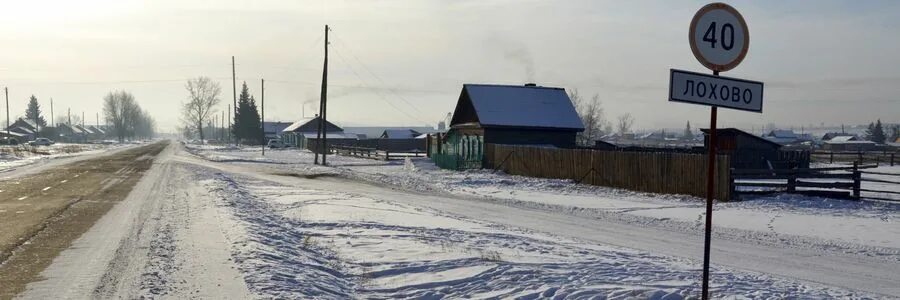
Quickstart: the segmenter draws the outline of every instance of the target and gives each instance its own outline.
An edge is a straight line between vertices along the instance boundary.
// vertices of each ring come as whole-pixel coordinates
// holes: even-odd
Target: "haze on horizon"
[[[609,119],[628,112],[636,118],[636,129],[683,127],[686,120],[699,127],[708,122],[708,108],[667,102],[669,68],[707,72],[692,56],[686,37],[691,17],[706,1],[621,2],[617,1],[193,1],[38,0],[6,2],[0,16],[0,84],[9,88],[11,119],[23,115],[29,95],[37,96],[49,121],[49,99],[54,98],[56,116],[71,108],[73,114],[85,112],[89,125],[100,110],[102,97],[111,90],[128,90],[157,121],[161,131],[172,131],[180,124],[181,104],[186,99],[185,80],[206,75],[222,83],[222,109],[232,101],[230,56],[236,56],[238,88],[244,80],[259,101],[259,80],[266,78],[266,120],[294,121],[304,109],[309,117],[316,111],[321,75],[324,24],[333,27],[329,75],[329,118],[342,125],[434,125],[452,111],[463,83],[537,84],[578,90],[584,96],[599,94]],[[770,122],[792,127],[807,124],[861,124],[879,118],[886,122],[900,122],[900,68],[900,1],[834,2],[725,1],[741,11],[748,23],[751,36],[749,55],[738,68],[723,75],[766,82],[764,114],[723,110],[719,117],[720,126],[759,126]]]

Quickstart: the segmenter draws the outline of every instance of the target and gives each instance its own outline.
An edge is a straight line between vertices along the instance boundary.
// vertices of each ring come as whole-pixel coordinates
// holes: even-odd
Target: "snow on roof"
[[[463,88],[467,94],[477,115],[479,123],[483,126],[510,126],[585,130],[582,122],[565,90],[561,88],[528,86],[469,84],[465,84]]]
[[[16,126],[9,129],[12,132],[17,132],[27,134],[34,134],[35,132],[35,131],[29,128],[21,126]]]
[[[838,142],[845,142],[859,140],[854,136],[838,136],[829,140],[829,141]]]
[[[390,129],[384,131],[381,136],[382,138],[395,139],[404,139],[413,138],[421,133],[414,130],[408,129]]]
[[[291,124],[283,129],[282,132],[291,132],[315,119],[316,118],[304,118]]]
[[[350,133],[347,134],[343,133],[327,133],[326,135],[326,139],[358,139],[358,135]],[[302,136],[308,139],[317,139],[318,137],[317,133],[303,133]]]
[[[278,133],[276,132],[281,132],[286,128],[292,125],[294,125],[290,122],[263,122],[263,126],[264,132],[269,133],[273,132]]]
[[[831,140],[823,142],[826,144],[875,144],[875,142],[862,140],[836,140],[836,138]]]

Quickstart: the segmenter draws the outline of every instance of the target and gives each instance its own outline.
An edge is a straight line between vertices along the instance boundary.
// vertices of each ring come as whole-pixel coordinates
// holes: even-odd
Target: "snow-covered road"
[[[592,297],[674,299],[697,294],[702,240],[695,228],[642,226],[640,215],[586,213],[493,199],[438,193],[421,193],[341,178],[290,173],[261,164],[211,162],[192,156],[175,143],[158,157],[155,164],[131,194],[64,252],[41,274],[48,279],[30,284],[21,298],[129,298],[152,297],[193,298],[449,298],[469,297],[584,298]],[[900,297],[896,282],[900,282],[900,261],[896,249],[860,246],[829,249],[834,243],[817,244],[818,239],[791,239],[778,244],[779,235],[730,230],[717,233],[713,246],[713,285],[716,297],[741,296],[752,298],[857,298]]]

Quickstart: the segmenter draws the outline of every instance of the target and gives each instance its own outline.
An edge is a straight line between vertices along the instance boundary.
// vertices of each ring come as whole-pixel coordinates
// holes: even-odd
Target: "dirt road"
[[[39,279],[38,274],[51,263],[52,259],[86,231],[112,207],[126,197],[134,185],[151,165],[155,156],[167,146],[169,142],[161,142],[46,169],[41,172],[8,179],[0,182],[0,299],[7,299],[22,291],[27,283]]]

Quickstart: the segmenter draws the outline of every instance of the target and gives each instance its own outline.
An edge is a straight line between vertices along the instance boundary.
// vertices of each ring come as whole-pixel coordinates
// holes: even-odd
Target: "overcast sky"
[[[236,56],[238,85],[245,80],[258,101],[261,77],[266,79],[266,118],[272,120],[291,121],[301,117],[304,105],[308,117],[316,110],[321,77],[324,24],[333,27],[329,76],[329,118],[343,125],[433,125],[452,111],[463,83],[539,84],[579,90],[582,95],[600,94],[608,118],[631,112],[638,128],[681,127],[688,120],[703,127],[708,121],[708,107],[666,102],[669,68],[708,72],[693,58],[686,38],[692,15],[707,2],[680,1],[229,1],[30,0],[5,2],[0,10],[0,84],[9,88],[11,118],[23,115],[28,96],[36,94],[49,120],[49,99],[53,97],[55,114],[86,112],[90,124],[100,110],[102,97],[111,90],[128,90],[157,120],[161,130],[170,131],[180,124],[185,79],[202,75],[217,79],[223,87],[221,110],[232,101],[230,58]],[[900,1],[726,1],[742,13],[750,28],[750,51],[742,64],[724,75],[766,82],[764,114],[722,110],[719,119],[725,126],[759,126],[770,122],[798,127],[805,124],[867,123],[876,118],[889,122],[900,122]]]

